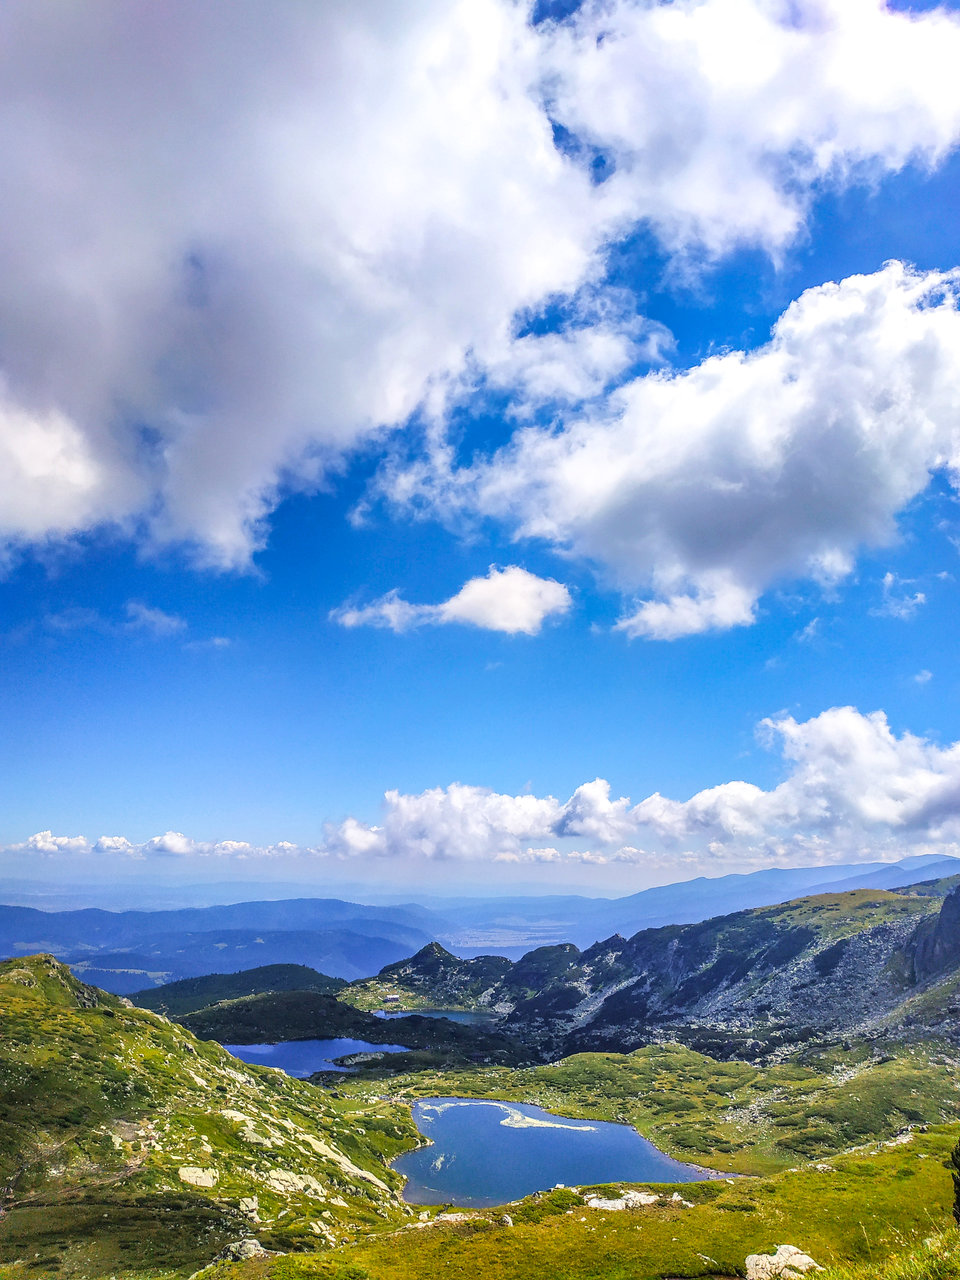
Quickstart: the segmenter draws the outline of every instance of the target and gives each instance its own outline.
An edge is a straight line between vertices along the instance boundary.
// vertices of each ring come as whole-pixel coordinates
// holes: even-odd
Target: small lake
[[[421,1133],[434,1144],[397,1157],[391,1167],[408,1178],[402,1198],[410,1204],[445,1204],[481,1208],[508,1203],[560,1183],[571,1186],[610,1182],[681,1182],[703,1180],[706,1172],[668,1157],[628,1125],[555,1116],[531,1104],[446,1097],[417,1100],[412,1115]]]
[[[402,1011],[380,1010],[374,1011],[375,1016],[384,1020],[395,1020],[413,1016],[419,1016],[434,1019],[446,1019],[453,1022],[466,1025],[489,1025],[496,1021],[496,1015],[483,1012],[448,1010],[436,1009],[419,1009]]]
[[[223,1045],[227,1051],[246,1063],[276,1067],[295,1078],[304,1078],[317,1071],[351,1072],[353,1068],[335,1064],[333,1059],[350,1054],[364,1052],[405,1052],[409,1047],[396,1044],[377,1044],[349,1038],[305,1040],[263,1044]]]

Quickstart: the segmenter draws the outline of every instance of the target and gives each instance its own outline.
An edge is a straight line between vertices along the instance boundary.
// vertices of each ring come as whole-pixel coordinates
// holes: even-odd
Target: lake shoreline
[[[510,1204],[562,1185],[567,1188],[611,1184],[650,1188],[729,1179],[730,1174],[673,1158],[629,1124],[564,1115],[533,1104],[508,1099],[438,1095],[414,1099],[393,1097],[383,1099],[409,1106],[421,1141],[415,1147],[391,1160],[390,1168],[404,1178],[403,1199],[408,1205],[435,1206],[445,1204],[479,1210]]]

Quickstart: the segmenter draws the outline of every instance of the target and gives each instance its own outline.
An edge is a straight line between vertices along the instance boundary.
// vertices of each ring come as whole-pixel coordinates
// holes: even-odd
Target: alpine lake
[[[670,1159],[628,1125],[555,1116],[536,1106],[507,1101],[440,1097],[417,1100],[413,1105],[413,1117],[421,1133],[431,1144],[396,1158],[391,1166],[408,1179],[402,1196],[407,1203],[427,1205],[450,1204],[463,1207],[484,1208],[504,1204],[559,1185],[572,1186],[619,1182],[651,1182],[678,1183],[703,1180],[714,1175],[700,1168]]]
[[[671,1159],[629,1125],[556,1116],[535,1105],[497,1100],[436,1097],[414,1101],[411,1113],[426,1144],[395,1159],[391,1166],[407,1179],[402,1198],[410,1205],[454,1205],[466,1208],[485,1208],[505,1204],[553,1187],[614,1183],[682,1183],[715,1177],[707,1170]],[[341,1038],[223,1046],[247,1063],[276,1067],[302,1079],[320,1071],[351,1072],[357,1068],[335,1061],[358,1053],[380,1054],[405,1051],[406,1046]],[[439,1010],[416,1010],[422,1016],[481,1024],[488,1015]],[[410,1015],[407,1011],[379,1010],[377,1016],[394,1022]]]

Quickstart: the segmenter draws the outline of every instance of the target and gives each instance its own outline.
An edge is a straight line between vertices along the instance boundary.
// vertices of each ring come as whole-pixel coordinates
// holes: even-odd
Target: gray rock
[[[214,1261],[244,1261],[256,1258],[267,1257],[271,1254],[254,1238],[246,1238],[241,1240],[228,1243],[216,1256]]]

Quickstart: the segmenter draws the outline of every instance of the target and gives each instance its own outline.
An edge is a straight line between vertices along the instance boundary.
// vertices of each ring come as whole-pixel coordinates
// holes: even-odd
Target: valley
[[[531,1277],[549,1267],[568,1278],[742,1274],[745,1255],[789,1239],[825,1265],[879,1263],[902,1247],[940,1238],[951,1222],[950,1154],[960,1135],[960,1067],[957,1032],[960,991],[960,889],[950,876],[899,888],[833,892],[578,947],[571,942],[537,948],[520,958],[456,956],[436,941],[351,983],[292,962],[191,978],[118,997],[85,983],[49,954],[15,959],[0,966],[3,1213],[0,1217],[0,1276],[14,1280],[44,1276],[183,1280],[243,1238],[257,1241],[258,1257],[217,1262],[203,1276],[401,1280],[413,1275]],[[503,1182],[503,1206],[429,1204],[428,1191],[404,1193],[403,1153],[429,1153],[422,1110],[440,1099],[486,1102],[484,1147],[493,1161],[540,1160],[543,1171],[519,1201]],[[555,1173],[560,1157],[506,1155],[516,1126],[546,1135],[637,1134],[692,1180],[673,1185],[613,1171],[599,1183],[583,1161]],[[222,1046],[294,1046],[338,1037],[365,1047],[306,1079],[232,1057]],[[431,1186],[433,1162],[459,1159],[455,1140],[420,1163]]]

